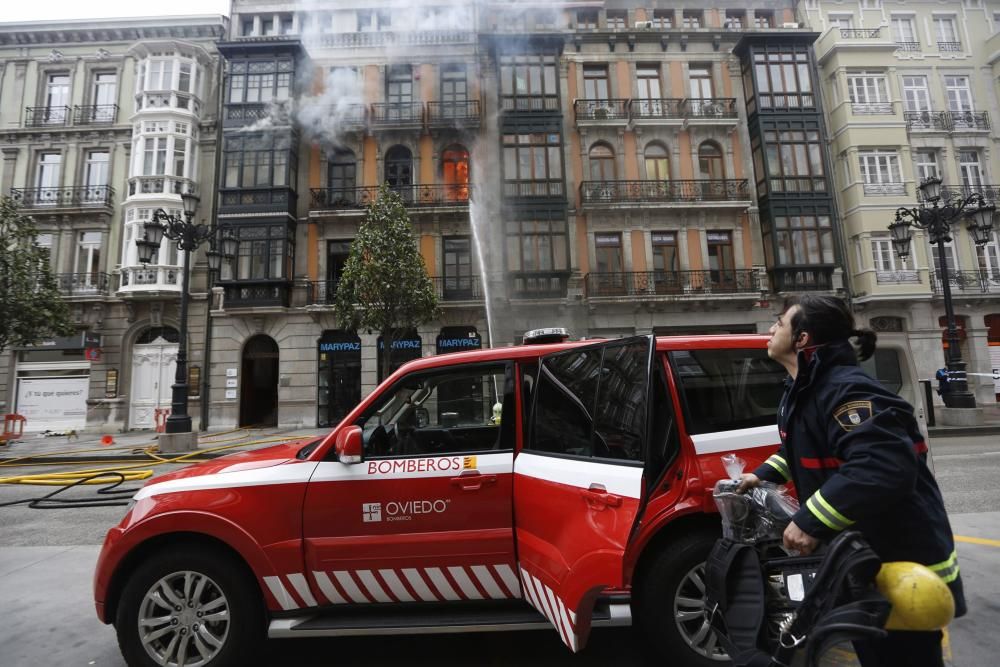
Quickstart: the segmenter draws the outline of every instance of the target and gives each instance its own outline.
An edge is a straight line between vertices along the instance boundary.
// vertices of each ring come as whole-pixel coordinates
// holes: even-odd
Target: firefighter
[[[739,490],[744,491],[764,481],[794,484],[802,505],[783,534],[785,547],[805,555],[846,528],[860,531],[883,561],[913,561],[927,566],[947,584],[954,598],[956,617],[966,612],[953,538],[941,495],[927,464],[927,447],[920,432],[911,405],[863,372],[857,363],[872,356],[877,338],[873,331],[855,329],[854,318],[843,300],[830,296],[806,295],[788,301],[770,331],[767,354],[785,367],[789,374],[778,414],[781,447],[754,472],[743,475]],[[887,639],[854,643],[863,667],[898,665],[915,667],[943,665],[942,632],[889,631]]]

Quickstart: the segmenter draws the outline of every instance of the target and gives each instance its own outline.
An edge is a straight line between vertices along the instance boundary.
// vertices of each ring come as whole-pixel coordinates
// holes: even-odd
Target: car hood
[[[296,453],[312,439],[308,440],[299,440],[269,447],[230,454],[208,461],[195,464],[163,475],[159,475],[148,482],[147,486],[178,479],[218,474],[223,474],[271,467],[295,460]]]

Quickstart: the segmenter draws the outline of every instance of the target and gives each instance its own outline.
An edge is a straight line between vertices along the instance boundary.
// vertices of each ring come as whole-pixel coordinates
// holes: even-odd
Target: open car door
[[[541,359],[535,384],[529,436],[514,463],[514,516],[516,545],[524,598],[554,625],[565,644],[575,652],[583,648],[589,633],[594,602],[603,588],[623,586],[623,557],[643,506],[644,453],[651,428],[651,372],[655,343],[651,336],[610,341],[549,355]]]

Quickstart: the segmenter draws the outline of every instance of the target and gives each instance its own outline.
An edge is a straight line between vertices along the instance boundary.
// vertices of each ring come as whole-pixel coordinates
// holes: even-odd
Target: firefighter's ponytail
[[[809,332],[811,344],[820,345],[828,343],[854,339],[859,359],[863,361],[871,357],[876,347],[877,336],[875,332],[869,329],[856,329],[854,317],[845,301],[839,298],[827,295],[805,294],[785,300],[784,312],[796,304],[799,308],[792,317],[790,323],[794,336],[798,337],[801,332]]]

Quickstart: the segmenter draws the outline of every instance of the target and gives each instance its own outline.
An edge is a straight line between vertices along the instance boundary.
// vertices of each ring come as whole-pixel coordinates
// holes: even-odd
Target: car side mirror
[[[337,434],[335,442],[335,450],[340,462],[346,464],[356,464],[362,462],[362,456],[363,440],[361,427],[353,425],[343,429]]]
[[[416,427],[419,428],[426,428],[430,423],[430,419],[428,409],[421,407],[417,407],[414,412]]]

